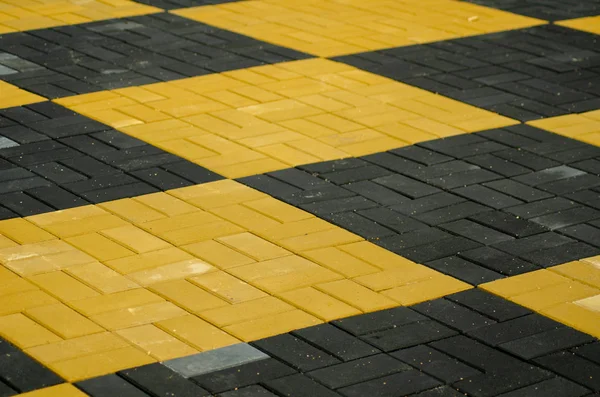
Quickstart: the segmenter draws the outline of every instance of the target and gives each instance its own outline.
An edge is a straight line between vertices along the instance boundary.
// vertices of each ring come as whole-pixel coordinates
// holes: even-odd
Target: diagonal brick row
[[[161,13],[145,16],[133,17],[3,35],[0,44],[0,74],[5,81],[48,98],[55,98],[116,88],[128,87],[261,65],[305,58],[307,55],[167,13]]]
[[[518,14],[550,21],[555,21],[583,17],[596,15],[600,13],[600,1],[596,0],[580,1],[576,0],[482,0],[462,0],[472,3],[492,8],[494,8]]]
[[[547,25],[531,28],[407,47],[402,47],[341,57],[336,60],[464,102],[523,121],[597,109],[600,105],[600,52],[596,35],[554,25]]]
[[[391,251],[472,284],[477,284],[599,254],[600,247],[600,148],[531,127],[521,125],[432,141],[359,158],[320,163],[240,179],[240,181],[356,233]]]

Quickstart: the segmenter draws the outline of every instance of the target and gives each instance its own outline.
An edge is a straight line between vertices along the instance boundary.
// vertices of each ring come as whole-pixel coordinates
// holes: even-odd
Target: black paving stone
[[[596,35],[551,24],[534,27],[433,43],[424,45],[402,47],[337,57],[336,60],[461,101],[523,121],[597,109],[600,101],[600,97],[596,86],[589,81],[597,82],[599,61]],[[526,14],[533,2],[539,10],[562,10],[550,19],[569,19],[598,13],[598,1],[584,2],[569,1],[564,3],[553,0],[502,1],[498,0],[470,0],[486,5]],[[480,149],[484,153],[489,149],[486,143],[474,143],[455,150],[440,152],[460,155]],[[532,156],[521,153],[523,161],[532,164],[537,163]],[[497,142],[510,145],[510,138],[500,136]],[[548,17],[544,11],[531,13]]]
[[[450,300],[472,309],[489,317],[497,321],[502,322],[523,316],[531,313],[531,311],[521,306],[499,297],[485,292],[479,289],[471,289],[445,297]]]
[[[600,377],[597,375],[600,370],[600,365],[569,352],[560,352],[536,359],[535,362],[557,373],[562,376],[588,388],[595,392],[600,392]]]
[[[261,386],[254,385],[238,389],[234,389],[234,390],[219,394],[219,397],[279,397],[273,393]]]
[[[434,378],[415,370],[410,370],[391,375],[359,384],[340,389],[340,393],[348,397],[358,397],[367,395],[375,397],[391,397],[401,395],[403,396],[426,390],[434,387],[440,385],[440,381]]]
[[[76,386],[92,397],[126,396],[129,397],[147,397],[152,395],[143,391],[124,379],[115,374],[107,375],[82,381],[76,383]]]
[[[506,393],[501,395],[501,397],[542,397],[551,395],[554,397],[578,397],[586,395],[589,393],[589,389],[563,378],[553,378]]]
[[[47,139],[14,147],[0,149],[0,207],[7,217],[26,216],[84,205],[135,196],[222,179],[220,175],[108,127],[51,102],[44,102],[36,104],[0,110],[0,123],[17,126],[23,130],[36,131]],[[57,135],[49,125],[60,131],[61,139],[54,139]]]
[[[366,341],[371,344],[384,351],[391,351],[431,342],[455,335],[457,332],[435,321],[420,321],[403,325],[390,329],[370,334],[362,337]]]
[[[21,351],[12,351],[0,355],[0,380],[13,389],[23,393],[63,383],[63,379],[56,374]]]
[[[194,397],[209,396],[208,392],[192,382],[184,378],[162,364],[156,363],[119,372],[120,375],[138,387],[154,396],[161,397]]]
[[[499,0],[463,0],[476,4],[488,7],[495,8],[513,13],[549,21],[554,21],[584,17],[597,15],[600,11],[600,2],[595,0],[583,2],[572,0],[565,1],[551,0],[507,0],[503,1]]]
[[[16,60],[27,61],[27,66],[14,66],[15,73],[3,76],[5,80],[19,87],[49,98],[54,98],[105,90],[172,80],[249,67],[308,58],[308,55],[230,32],[169,13],[159,13],[150,15],[116,19],[4,35],[0,47],[0,53],[7,54],[14,59],[0,60],[0,66],[14,65]],[[196,4],[195,0],[144,0],[150,3],[160,3],[170,8],[166,2],[177,8],[179,3]],[[69,133],[62,128],[46,123],[46,133],[52,137],[51,129],[58,134]]]
[[[462,332],[468,332],[481,327],[485,327],[495,323],[495,321],[474,311],[445,299],[438,299],[421,303],[413,306],[413,309],[450,327],[458,330]]]
[[[310,397],[314,396],[333,397],[338,397],[341,395],[316,382],[307,376],[302,374],[296,374],[289,376],[273,380],[266,382],[266,386],[276,392],[280,395],[287,396]]]
[[[555,321],[542,316],[538,314],[529,314],[527,315],[511,319],[495,324],[477,329],[469,332],[469,335],[486,343],[491,346],[498,346],[502,344],[520,340],[527,337],[534,336],[552,330],[564,328],[563,326]],[[544,345],[543,341],[540,346]]]
[[[478,285],[484,283],[493,281],[504,277],[503,275],[479,265],[456,256],[451,256],[424,263],[425,265],[433,269],[473,285]]]
[[[586,343],[594,341],[594,338],[581,332],[568,328],[558,328],[517,340],[508,342],[500,345],[501,348],[522,358],[530,359]]]

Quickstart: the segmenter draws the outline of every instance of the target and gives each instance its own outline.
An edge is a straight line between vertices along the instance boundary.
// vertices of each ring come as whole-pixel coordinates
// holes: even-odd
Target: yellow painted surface
[[[409,0],[375,0],[368,2],[357,0],[291,0],[255,0],[229,3],[206,7],[189,8],[171,11],[179,15],[279,45],[323,57],[329,57],[456,38],[532,26],[545,23],[539,20],[472,4],[443,0],[428,0],[417,2]]]
[[[302,164],[369,154],[432,139],[517,124],[512,119],[333,61],[322,59],[309,59],[122,89],[63,98],[54,101],[79,113],[107,124],[123,132],[230,178],[235,178],[272,171]],[[229,235],[233,228],[276,227],[281,221],[302,220],[297,209],[273,204],[272,199],[240,206],[240,202],[222,197],[232,208],[225,208],[225,201],[213,214],[221,218],[221,223],[215,222],[212,237]],[[174,207],[165,201],[145,209],[129,198],[116,204],[101,204],[130,220],[154,219],[158,228],[168,229],[172,221],[161,216],[161,206],[186,216],[189,206]],[[193,243],[201,241],[175,230],[164,238],[172,244]],[[188,203],[209,210],[212,204],[200,199]],[[467,3],[452,2],[453,6],[472,7]],[[150,119],[146,117],[147,111],[162,117]],[[245,100],[231,101],[233,94]],[[138,250],[145,246],[140,240]],[[230,4],[254,3],[250,1]]]
[[[5,239],[0,250],[0,280],[15,286],[0,293],[0,334],[71,382],[157,361],[180,357],[245,341],[249,341],[340,318],[436,298],[471,286],[398,256],[312,215],[231,180],[224,180],[123,200],[0,222],[0,233]],[[222,222],[233,226],[216,234],[209,231]],[[171,236],[188,234],[193,230],[198,241]],[[66,262],[51,259],[59,254]],[[35,265],[33,271],[22,263]],[[78,230],[76,221],[85,223]],[[95,224],[90,219],[105,220]]]

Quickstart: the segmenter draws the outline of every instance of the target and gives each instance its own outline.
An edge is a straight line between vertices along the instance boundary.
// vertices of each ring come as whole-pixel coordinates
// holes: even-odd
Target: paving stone
[[[467,332],[478,328],[488,326],[496,322],[495,321],[474,311],[445,299],[436,299],[412,306],[413,309],[448,326],[463,332]]]
[[[387,176],[374,179],[373,182],[377,183],[381,185],[411,198],[417,198],[441,192],[440,190],[434,187],[424,183],[422,183],[410,178],[395,174],[396,175]]]
[[[333,397],[339,396],[341,395],[314,381],[308,377],[302,374],[293,375],[273,380],[266,382],[266,386],[275,391],[281,395],[290,396],[292,395],[300,397],[310,397],[314,396]]]
[[[483,168],[506,177],[513,177],[531,172],[530,169],[504,159],[494,156],[491,154],[485,154],[465,158],[464,160],[477,165]]]
[[[397,326],[394,328],[378,332],[363,336],[362,339],[384,351],[392,351],[434,341],[452,336],[457,332],[434,321],[421,321]]]
[[[186,378],[188,378],[241,365],[269,358],[266,354],[248,344],[241,343],[189,356],[165,361],[164,365]]]
[[[450,300],[472,309],[489,317],[497,321],[502,322],[523,316],[531,313],[531,311],[521,306],[499,297],[475,288],[447,296],[446,298]]]
[[[169,13],[159,13],[150,15],[110,20],[17,33],[5,37],[0,45],[0,52],[8,53],[37,66],[36,74],[44,73],[44,78],[29,78],[33,73],[16,67],[17,73],[2,76],[6,81],[28,91],[50,98],[54,98],[105,90],[153,83],[279,62],[308,58],[305,54],[259,41]]]
[[[310,371],[323,367],[328,367],[340,362],[337,358],[289,334],[284,334],[252,342],[252,346],[256,347],[270,355],[303,372]]]
[[[484,205],[496,209],[500,209],[508,207],[516,206],[522,203],[522,201],[486,187],[481,185],[473,185],[451,190],[456,194]]]
[[[552,248],[575,241],[571,239],[552,232],[547,232],[515,240],[507,241],[495,244],[495,247],[503,251],[516,255],[520,255],[528,252]]]
[[[292,332],[293,334],[300,337],[308,342],[333,355],[343,361],[349,361],[379,353],[379,350],[374,347],[330,324],[323,324]]]
[[[518,238],[523,238],[542,233],[547,231],[547,229],[532,222],[518,218],[512,215],[497,211],[491,212],[491,211],[475,214],[470,216],[470,219],[481,224],[495,229]]]
[[[408,205],[410,206],[413,201],[406,197],[371,181],[361,181],[361,182],[344,185],[345,188],[358,194],[370,200],[385,206],[401,206]]]
[[[395,231],[399,233],[404,233],[429,227],[425,224],[391,210],[383,208],[373,208],[371,209],[362,210],[358,212],[361,216],[368,218],[375,222]]]
[[[355,384],[362,383],[372,379],[380,378],[384,376],[403,371],[411,370],[411,367],[385,354],[380,354],[348,362],[331,366],[313,371],[308,373],[309,376],[331,389],[337,389]]]
[[[552,214],[544,215],[529,219],[533,222],[541,225],[551,230],[553,230],[582,223],[600,218],[600,211],[585,207],[579,207],[577,208],[567,209]]]
[[[151,396],[122,378],[115,374],[111,374],[82,381],[76,383],[76,386],[92,397],[107,397],[116,395],[130,397],[144,397]]]
[[[579,259],[594,256],[600,254],[600,248],[576,241],[547,248],[541,248],[534,251],[527,252],[519,255],[520,257],[541,267],[549,267]]]
[[[477,329],[469,332],[469,335],[478,339],[491,346],[498,346],[502,344],[523,339],[530,336],[534,336],[544,332],[564,328],[561,324],[555,321],[537,314],[530,314]],[[543,341],[540,345],[544,345]]]
[[[499,397],[539,397],[551,395],[557,397],[578,397],[586,395],[589,391],[589,390],[575,383],[562,378],[552,378],[547,380],[519,389],[500,395]]]
[[[520,274],[540,269],[539,267],[512,255],[498,250],[491,247],[481,247],[472,250],[462,251],[459,255],[464,258],[471,261],[508,276]]]
[[[321,214],[324,219],[332,223],[369,240],[376,240],[395,235],[395,232],[374,222],[373,221],[354,212],[341,212],[343,213]]]
[[[553,182],[546,183],[538,186],[538,188],[557,195],[562,195],[592,188],[594,188],[600,185],[600,177],[589,174],[584,174],[574,177],[568,178]]]
[[[254,385],[219,394],[220,397],[279,397],[273,393],[261,386]]]
[[[417,312],[405,307],[395,307],[397,308],[388,309],[366,314],[333,321],[332,324],[356,336],[360,336],[397,327],[427,319]]]
[[[572,349],[572,351],[576,354],[596,363],[600,364],[600,344],[597,340],[593,343],[591,343]]]
[[[477,285],[499,279],[504,277],[503,275],[464,259],[456,256],[451,256],[424,263],[425,265],[433,269],[473,285]]]
[[[153,395],[163,397],[173,396],[182,397],[190,397],[209,396],[208,392],[162,364],[156,363],[119,372],[119,374],[139,388],[147,391]]]
[[[600,365],[587,360],[572,353],[566,352],[561,352],[535,359],[535,362],[575,382],[596,392],[600,392],[600,379],[597,375],[600,369]]]
[[[354,196],[352,197],[340,198],[308,204],[304,204],[300,205],[300,208],[317,215],[326,215],[345,212],[359,211],[371,208],[377,207],[377,204],[365,198],[358,196]]]
[[[65,382],[59,376],[21,351],[11,351],[0,355],[0,378],[11,388],[23,393],[59,384]]]
[[[416,246],[396,251],[400,255],[419,263],[423,263],[452,255],[456,255],[462,252],[471,250],[480,246],[481,245],[471,240],[460,237],[452,237],[445,239],[436,241],[426,244]]]
[[[275,379],[294,374],[294,370],[274,359],[269,358],[265,359],[243,364],[239,366],[229,368],[192,377],[191,379],[202,387],[212,393],[218,393],[255,384],[260,382],[263,383]]]
[[[506,234],[494,230],[469,220],[462,219],[457,221],[449,223],[441,224],[440,227],[451,232],[461,236],[466,237],[479,243],[492,245],[504,241],[513,240],[514,238]]]
[[[397,205],[389,207],[393,210],[404,214],[413,216],[424,213],[447,207],[466,201],[465,199],[459,196],[445,192],[439,193],[417,199]]]
[[[581,332],[568,328],[558,328],[526,337],[521,339],[508,342],[500,345],[501,348],[525,359],[530,359],[589,342],[594,341],[594,338]]]
[[[579,204],[567,199],[559,197],[552,198],[514,206],[506,209],[506,212],[512,213],[520,218],[529,219],[551,214],[564,210],[572,209],[579,206]]]
[[[324,179],[338,185],[356,182],[363,181],[385,176],[391,174],[392,172],[384,168],[373,165],[347,170],[336,171],[328,173],[323,173],[318,176]]]
[[[375,397],[391,397],[401,395],[408,395],[432,388],[441,384],[439,381],[416,370],[411,370],[402,372],[348,387],[339,390],[342,395],[349,397],[355,397],[368,395]]]
[[[452,383],[481,373],[482,372],[461,362],[426,345],[420,345],[411,348],[400,350],[391,354],[393,356],[429,375],[442,380],[447,383]]]
[[[17,395],[19,393],[18,392],[2,382],[0,382],[0,396],[4,397],[8,397]]]
[[[473,202],[462,202],[457,204],[447,207],[434,210],[416,215],[415,217],[421,221],[431,225],[436,225],[461,219],[492,210],[490,208]]]
[[[549,168],[522,176],[514,177],[513,180],[532,186],[536,186],[542,184],[552,182],[585,174],[585,172],[564,165],[551,168]]]
[[[593,0],[588,2],[545,0],[547,1],[537,0],[532,0],[518,1],[514,0],[508,1],[486,0],[467,0],[469,2],[510,12],[536,18],[550,21],[554,21],[596,15],[600,9],[600,2]]]

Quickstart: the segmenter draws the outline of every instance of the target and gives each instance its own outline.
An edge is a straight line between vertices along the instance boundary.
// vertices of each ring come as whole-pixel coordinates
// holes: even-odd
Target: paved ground
[[[540,0],[249,0],[64,0],[0,0],[0,396],[55,397],[188,397],[316,397],[353,396],[592,397],[600,393],[600,1]]]

